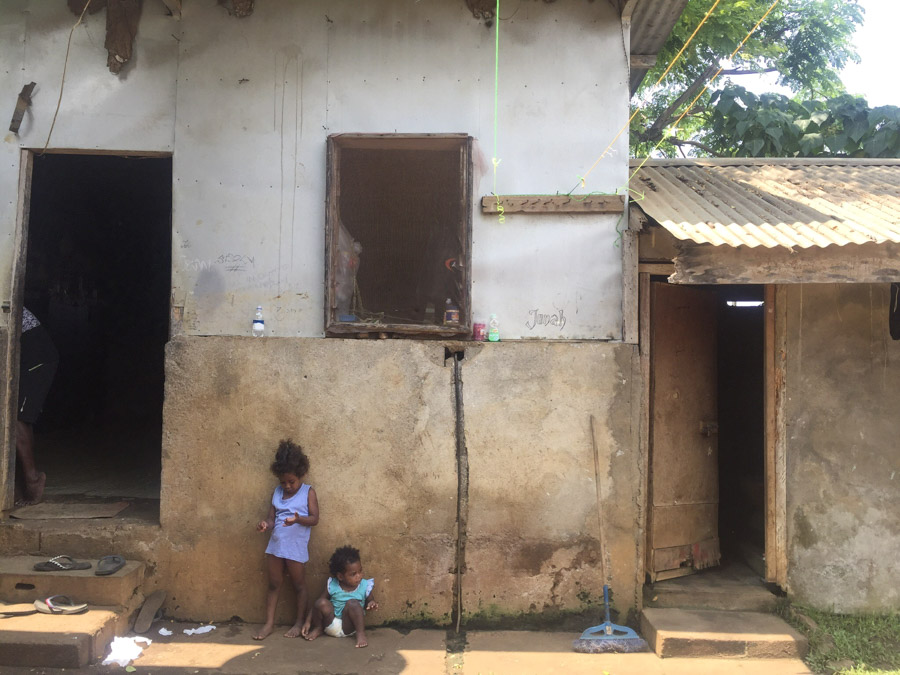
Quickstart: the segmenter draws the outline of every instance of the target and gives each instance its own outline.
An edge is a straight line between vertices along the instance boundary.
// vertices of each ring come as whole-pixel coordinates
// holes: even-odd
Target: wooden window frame
[[[325,286],[324,323],[326,336],[340,337],[374,335],[385,337],[402,336],[444,338],[456,338],[472,334],[471,307],[471,273],[473,172],[472,167],[472,137],[465,134],[374,134],[346,133],[327,136],[327,149],[325,247]],[[458,148],[460,152],[460,170],[461,218],[459,236],[461,247],[459,272],[463,275],[462,296],[459,301],[459,325],[429,325],[410,323],[386,323],[367,321],[336,321],[334,315],[337,305],[335,286],[336,255],[338,250],[341,152],[345,149],[384,148],[389,145],[394,149],[445,149]],[[443,314],[443,306],[437,306],[436,313]]]

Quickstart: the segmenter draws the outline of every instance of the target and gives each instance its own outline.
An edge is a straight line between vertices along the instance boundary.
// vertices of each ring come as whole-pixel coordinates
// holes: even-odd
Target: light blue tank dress
[[[275,489],[272,500],[275,511],[275,525],[272,531],[268,545],[265,552],[280,558],[306,563],[309,559],[308,549],[311,527],[298,524],[284,526],[285,519],[295,514],[302,516],[309,516],[308,499],[309,485],[304,483],[293,496],[285,499],[283,493],[283,489],[280,485]]]

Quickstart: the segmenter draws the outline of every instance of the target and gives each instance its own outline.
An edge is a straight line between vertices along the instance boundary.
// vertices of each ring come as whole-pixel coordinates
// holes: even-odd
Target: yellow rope
[[[698,100],[709,87],[712,82],[720,75],[723,69],[720,67],[712,77],[707,82],[701,90],[675,121],[672,126],[672,134],[674,135],[678,130],[678,125],[681,121],[693,107],[694,103]],[[776,6],[780,0],[774,0],[763,16],[746,35],[729,57],[729,62],[737,54],[747,41]],[[665,141],[665,133],[663,135],[657,143],[629,177],[629,183],[649,159],[651,154]]]
[[[675,64],[681,57],[686,49],[717,6],[721,0],[716,0],[710,8],[681,49],[671,61],[665,70],[653,86],[658,86],[670,71]],[[625,130],[628,129],[631,123],[640,110],[638,107],[632,114],[598,158],[583,176],[579,176],[582,188],[585,188],[585,179],[606,155]]]

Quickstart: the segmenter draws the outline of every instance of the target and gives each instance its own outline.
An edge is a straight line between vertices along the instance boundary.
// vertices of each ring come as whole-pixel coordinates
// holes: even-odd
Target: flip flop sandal
[[[32,568],[36,571],[59,571],[82,570],[91,569],[91,562],[80,562],[67,555],[59,555],[48,560],[36,563]]]
[[[25,616],[35,614],[37,613],[37,609],[32,606],[19,604],[15,605],[0,606],[0,619],[9,618],[19,616]],[[27,609],[20,609],[24,606],[29,608]],[[15,606],[18,609],[10,609]]]
[[[86,603],[76,604],[67,596],[61,595],[55,595],[42,600],[34,600],[34,608],[39,612],[47,614],[78,614],[87,611],[88,607]]]
[[[167,594],[165,590],[157,590],[146,598],[135,621],[133,629],[135,633],[142,634],[147,632],[156,618],[160,614],[159,610],[165,601]]]
[[[125,559],[121,556],[117,555],[110,555],[100,558],[97,564],[97,568],[95,571],[95,575],[100,576],[111,575],[123,568],[126,563]]]

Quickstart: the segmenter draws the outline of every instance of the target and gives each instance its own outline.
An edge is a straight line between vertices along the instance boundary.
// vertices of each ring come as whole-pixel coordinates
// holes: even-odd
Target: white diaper
[[[324,630],[325,634],[330,636],[339,638],[352,636],[355,632],[354,630],[349,634],[345,634],[343,631],[342,618],[336,616],[331,623]]]

